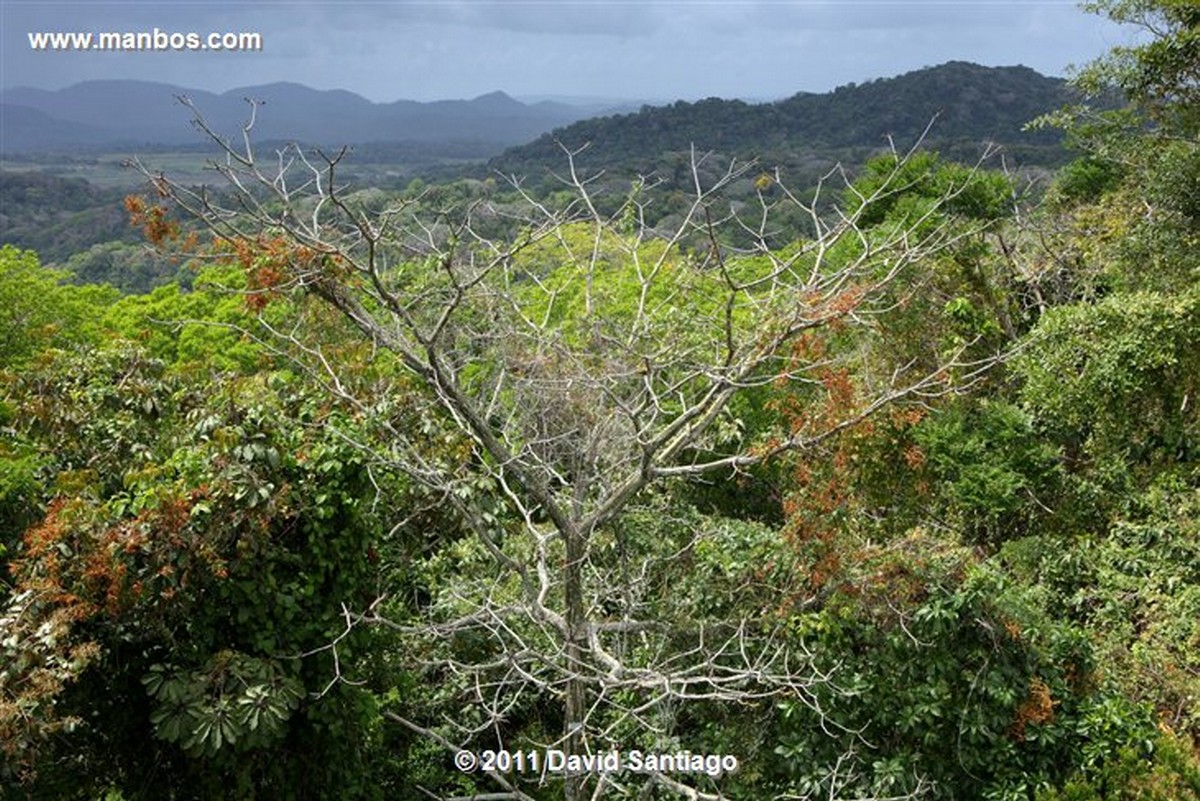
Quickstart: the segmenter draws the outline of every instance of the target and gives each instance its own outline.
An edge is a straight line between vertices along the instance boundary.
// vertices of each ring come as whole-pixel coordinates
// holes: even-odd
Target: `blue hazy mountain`
[[[248,118],[251,100],[258,102],[254,132],[258,140],[286,140],[326,146],[371,142],[489,142],[501,147],[528,141],[547,131],[590,115],[594,111],[556,102],[522,103],[503,93],[494,92],[469,100],[373,102],[345,90],[318,90],[291,82],[237,88],[219,94],[160,83],[130,80],[99,80],[80,83],[57,91],[22,87],[0,92],[0,148],[7,152],[26,152],[75,147],[158,145],[194,145],[202,140],[190,123],[192,114],[178,99],[186,96],[213,129],[224,136],[237,136]]]

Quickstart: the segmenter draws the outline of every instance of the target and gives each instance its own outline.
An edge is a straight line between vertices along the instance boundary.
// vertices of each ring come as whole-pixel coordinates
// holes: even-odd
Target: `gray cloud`
[[[1113,26],[1066,3],[909,0],[800,0],[585,2],[433,0],[426,2],[231,2],[208,0],[182,3],[0,0],[0,84],[56,87],[91,78],[136,77],[213,90],[290,79],[321,88],[346,88],[376,100],[470,97],[500,88],[514,94],[573,94],[658,99],[728,96],[778,97],[901,72],[958,58],[997,66],[1020,63],[1057,75],[1070,63],[1090,60],[1127,37]],[[262,53],[31,53],[25,32],[41,30],[140,30],[154,28],[184,31],[261,31],[266,45]]]

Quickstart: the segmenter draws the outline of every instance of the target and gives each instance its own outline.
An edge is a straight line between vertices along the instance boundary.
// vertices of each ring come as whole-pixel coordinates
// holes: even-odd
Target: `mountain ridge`
[[[376,103],[345,89],[323,90],[288,81],[237,87],[218,94],[154,81],[102,79],[82,82],[55,91],[19,86],[0,92],[0,150],[11,153],[44,151],[48,146],[94,148],[142,143],[188,145],[198,142],[187,111],[178,107],[178,99],[186,96],[212,129],[223,135],[236,135],[247,116],[246,98],[264,103],[255,125],[263,139],[301,141],[312,144],[333,145],[386,141],[438,142],[453,141],[491,141],[499,148],[531,140],[545,131],[577,120],[593,112],[558,103],[525,104],[498,90],[465,100],[453,99],[425,102],[406,100]]]
[[[744,158],[828,149],[907,147],[931,126],[927,143],[966,152],[992,141],[1037,163],[1051,163],[1063,157],[1057,132],[1023,130],[1028,120],[1077,99],[1064,79],[1044,76],[1025,66],[988,67],[963,61],[953,61],[891,77],[841,86],[824,93],[801,91],[783,99],[760,103],[714,98],[643,106],[637,111],[603,114],[553,101],[523,102],[498,89],[466,100],[372,102],[346,89],[317,89],[289,81],[232,88],[219,94],[145,80],[94,80],[57,90],[18,87],[0,92],[0,150],[8,153],[203,144],[177,99],[185,95],[213,130],[224,136],[237,137],[248,113],[246,97],[263,101],[254,129],[259,141],[293,141],[324,146],[411,142],[445,146],[463,142],[487,143],[481,157],[493,152],[488,173],[526,174],[562,166],[564,146],[573,150],[589,144],[581,163],[591,168],[649,172],[665,153],[680,153],[694,146]]]
[[[1079,99],[1066,80],[1045,76],[1026,66],[987,67],[963,61],[954,61],[860,84],[847,84],[825,93],[800,92],[778,101],[757,104],[715,98],[645,107],[635,113],[582,120],[544,134],[530,143],[510,148],[490,161],[487,167],[494,172],[525,175],[562,166],[564,149],[579,153],[576,166],[644,173],[654,169],[661,154],[687,151],[691,146],[741,158],[826,149],[908,147],[923,138],[925,145],[977,152],[991,143],[1024,156],[1030,163],[1051,164],[1063,159],[1058,131],[1029,131],[1025,126],[1031,119]]]

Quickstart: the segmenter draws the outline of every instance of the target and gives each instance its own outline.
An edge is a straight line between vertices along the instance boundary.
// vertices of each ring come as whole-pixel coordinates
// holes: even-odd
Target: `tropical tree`
[[[41,349],[52,346],[62,346],[94,340],[98,332],[96,321],[100,310],[117,297],[117,291],[104,287],[79,288],[63,285],[68,273],[43,268],[35,253],[6,245],[0,248],[0,321],[0,369],[10,369],[20,366]]]
[[[17,538],[9,539],[11,518],[4,519],[10,581],[0,608],[4,670],[0,674],[0,737],[5,758],[0,777],[34,798],[93,798],[110,788],[127,798],[310,797],[340,792],[363,798],[379,793],[371,762],[378,716],[368,691],[348,685],[327,688],[333,660],[321,648],[342,630],[340,602],[359,604],[374,598],[382,539],[375,514],[405,496],[402,485],[368,472],[360,453],[336,434],[354,423],[286,372],[270,371],[212,381],[207,373],[173,368],[131,342],[118,340],[96,350],[47,350],[18,375],[5,376],[6,436],[28,467],[19,475],[5,458],[6,474],[25,477]],[[343,649],[368,648],[362,635],[344,638]]]
[[[418,667],[474,706],[453,721],[418,721],[392,710],[391,719],[447,748],[510,747],[527,698],[551,699],[557,710],[530,741],[577,756],[619,745],[618,735],[638,723],[646,745],[662,745],[678,734],[663,723],[679,705],[771,704],[777,698],[813,699],[812,687],[835,680],[811,660],[774,609],[688,606],[685,593],[655,576],[671,558],[724,546],[720,526],[676,527],[655,543],[630,528],[641,510],[656,509],[673,487],[708,476],[732,478],[791,453],[802,454],[902,399],[927,398],[965,390],[994,362],[994,354],[964,355],[977,339],[931,342],[898,358],[876,342],[889,317],[927,286],[926,266],[992,224],[995,214],[964,223],[958,208],[980,194],[978,168],[943,176],[900,213],[878,215],[927,171],[905,152],[878,166],[869,183],[852,184],[839,169],[827,176],[813,203],[805,203],[773,176],[759,176],[756,208],[728,207],[721,193],[751,167],[733,164],[706,182],[712,164],[692,153],[693,194],[669,231],[647,225],[654,194],[641,185],[618,204],[595,197],[567,151],[565,181],[576,197],[564,210],[552,210],[527,194],[521,218],[503,217],[485,202],[429,217],[405,202],[381,210],[359,206],[338,178],[344,155],[311,154],[293,146],[265,163],[249,141],[250,125],[240,145],[211,134],[227,156],[219,167],[234,195],[230,204],[161,176],[147,175],[180,212],[203,225],[217,254],[246,271],[246,303],[264,312],[277,301],[317,303],[337,311],[371,347],[399,365],[390,382],[418,393],[436,412],[428,428],[416,431],[395,421],[387,388],[364,391],[309,327],[269,323],[280,344],[335,397],[378,426],[373,438],[347,436],[371,463],[401,472],[469,532],[417,605],[376,601],[347,619],[347,632],[367,623],[395,626],[414,638]],[[630,789],[618,776],[573,774],[564,781],[568,800]],[[808,219],[812,235],[777,251],[773,219],[784,211]],[[765,396],[785,391],[794,416],[763,415]],[[826,187],[840,181],[849,202],[826,214]],[[518,783],[494,771],[490,776],[515,797],[528,797]],[[454,580],[454,563],[475,565],[474,578]],[[695,793],[661,771],[650,780]]]

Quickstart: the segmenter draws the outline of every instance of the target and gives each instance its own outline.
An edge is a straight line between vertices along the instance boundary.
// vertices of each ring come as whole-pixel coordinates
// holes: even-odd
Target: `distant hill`
[[[573,150],[589,145],[576,161],[586,168],[625,172],[661,172],[665,154],[686,152],[693,144],[699,149],[742,158],[759,157],[768,166],[806,161],[810,167],[841,158],[848,151],[888,147],[889,136],[899,149],[912,145],[932,122],[926,144],[962,158],[973,158],[987,142],[996,143],[1024,164],[1053,164],[1063,159],[1057,131],[1023,132],[1025,123],[1076,98],[1062,79],[1047,77],[1023,66],[992,68],[964,62],[951,62],[893,77],[844,86],[825,94],[801,93],[775,103],[751,104],[735,100],[712,99],[645,108],[636,113],[580,121],[543,135],[529,144],[511,148],[488,163],[492,171],[528,176],[564,166],[564,146]]]
[[[9,244],[38,251],[44,263],[65,261],[69,256],[97,242],[116,240],[130,242],[138,242],[141,234],[130,226],[128,216],[121,204],[122,192],[101,189],[81,179],[61,177],[34,172],[17,172],[0,169],[0,245]]]
[[[554,102],[524,104],[498,91],[470,100],[376,103],[344,90],[321,91],[290,82],[240,88],[217,94],[154,82],[123,80],[89,81],[54,91],[20,87],[0,92],[0,152],[31,153],[72,147],[87,148],[194,144],[200,139],[189,123],[191,114],[176,102],[177,96],[189,97],[213,129],[227,136],[237,135],[248,114],[247,98],[264,101],[254,128],[259,140],[287,140],[327,146],[373,142],[492,143],[494,153],[504,146],[528,141],[544,132],[587,116],[592,111]]]
[[[65,123],[33,107],[0,102],[0,152],[6,151],[9,143],[18,144],[22,149],[30,143],[37,143],[38,149],[51,149],[82,145],[89,145],[103,142],[109,136],[105,130],[82,123]]]

